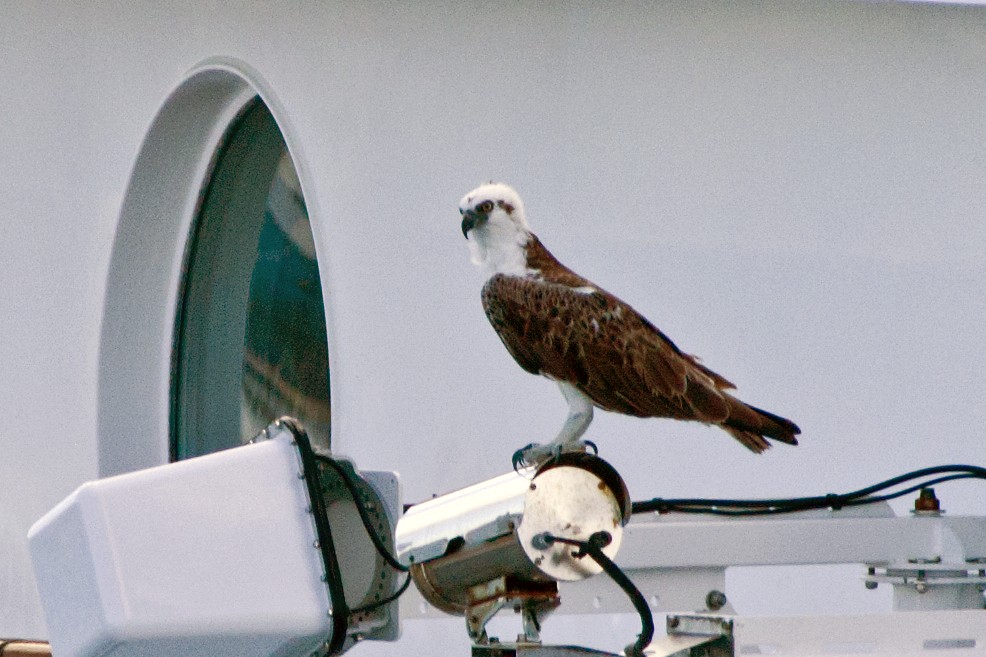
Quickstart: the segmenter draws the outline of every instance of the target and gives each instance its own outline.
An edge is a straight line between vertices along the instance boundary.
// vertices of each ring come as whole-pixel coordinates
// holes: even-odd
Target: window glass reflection
[[[327,341],[321,285],[315,254],[314,242],[297,174],[286,151],[281,158],[267,198],[262,229],[259,237],[256,263],[251,277],[244,354],[242,387],[243,435],[253,435],[276,417],[286,414],[302,419],[312,438],[321,438],[327,448],[330,413],[329,407]]]
[[[242,444],[280,415],[293,415],[304,423],[315,443],[328,449],[330,440],[329,370],[322,290],[311,228],[297,173],[276,124],[264,104],[257,99],[233,126],[219,149],[190,243],[179,310],[173,393],[173,457],[186,458]]]

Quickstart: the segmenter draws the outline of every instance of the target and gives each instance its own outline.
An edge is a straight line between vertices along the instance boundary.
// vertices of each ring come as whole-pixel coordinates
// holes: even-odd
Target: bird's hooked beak
[[[463,217],[461,225],[463,235],[467,240],[469,231],[473,229],[477,225],[486,219],[486,217],[481,216],[470,210],[462,211]]]

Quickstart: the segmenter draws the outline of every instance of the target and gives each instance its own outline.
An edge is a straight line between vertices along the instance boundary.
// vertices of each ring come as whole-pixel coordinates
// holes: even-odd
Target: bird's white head
[[[460,202],[459,208],[462,219],[462,232],[468,241],[473,261],[491,275],[497,273],[516,275],[524,275],[528,273],[525,247],[532,236],[527,223],[521,198],[510,186],[500,183],[489,183],[476,188],[465,195]]]

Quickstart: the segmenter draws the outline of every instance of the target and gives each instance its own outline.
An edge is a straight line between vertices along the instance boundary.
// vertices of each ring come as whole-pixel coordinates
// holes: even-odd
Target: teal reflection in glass
[[[186,458],[242,444],[280,415],[292,415],[304,423],[315,443],[327,449],[330,442],[329,370],[324,306],[312,232],[298,177],[279,130],[265,105],[255,100],[230,130],[218,154],[204,195],[187,257],[177,330],[172,421],[173,458]]]

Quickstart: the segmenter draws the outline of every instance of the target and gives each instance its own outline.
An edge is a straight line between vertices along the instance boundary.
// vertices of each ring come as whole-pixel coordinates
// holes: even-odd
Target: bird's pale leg
[[[569,413],[561,430],[552,443],[554,445],[559,445],[564,449],[574,443],[578,442],[587,429],[593,418],[593,405],[589,397],[567,382],[558,382],[559,387],[569,406]]]
[[[566,382],[558,381],[558,385],[569,406],[569,413],[561,430],[552,442],[544,445],[531,444],[515,453],[513,461],[516,468],[519,464],[535,465],[541,463],[549,458],[554,458],[564,452],[583,449],[584,445],[580,439],[587,429],[593,418],[593,404],[587,396],[572,385]]]

